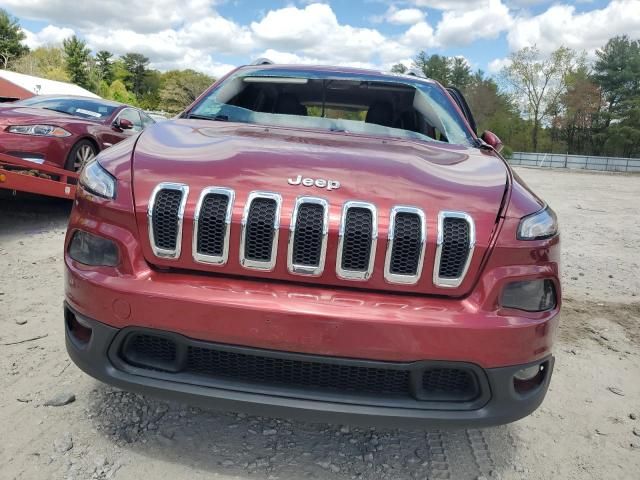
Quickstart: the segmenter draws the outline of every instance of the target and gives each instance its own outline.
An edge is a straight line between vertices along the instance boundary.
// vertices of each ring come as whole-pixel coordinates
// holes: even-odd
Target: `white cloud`
[[[537,45],[543,54],[547,54],[561,46],[592,52],[606,43],[608,39],[617,34],[627,34],[635,38],[640,37],[640,0],[613,0],[605,8],[578,13],[573,5],[554,5],[540,15],[529,17],[517,18],[507,37],[510,49],[517,50],[527,46]]]
[[[496,38],[503,31],[508,29],[513,24],[508,8],[499,0],[488,0],[487,5],[480,8],[468,10],[453,10],[443,12],[441,21],[437,24],[436,35],[436,41],[442,46],[465,45],[479,39],[489,39]]]
[[[30,48],[35,48],[47,45],[60,45],[64,39],[74,35],[74,30],[67,28],[62,28],[51,25],[48,25],[40,31],[36,33],[23,29],[26,36],[25,43]]]
[[[433,28],[426,22],[419,22],[408,29],[401,38],[401,43],[414,46],[417,51],[435,46],[436,42],[435,41]]]
[[[511,64],[511,60],[507,58],[497,58],[493,60],[488,64],[488,69],[489,73],[494,74],[498,74],[503,68],[508,66]]]
[[[392,6],[389,10],[386,15],[386,20],[388,23],[400,25],[411,25],[415,24],[424,20],[425,16],[424,12],[417,8],[397,9]]]

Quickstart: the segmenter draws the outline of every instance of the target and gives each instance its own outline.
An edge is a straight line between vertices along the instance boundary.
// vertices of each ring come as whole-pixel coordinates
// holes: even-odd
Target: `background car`
[[[156,121],[144,112],[131,106],[108,100],[71,96],[38,96],[1,106],[0,107],[0,152],[19,157],[40,164],[44,163],[64,168],[73,171],[78,171],[87,162],[95,157],[98,152],[140,132]]]

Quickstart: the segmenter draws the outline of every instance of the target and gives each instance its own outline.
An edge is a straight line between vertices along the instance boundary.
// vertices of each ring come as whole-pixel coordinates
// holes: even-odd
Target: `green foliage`
[[[14,62],[29,51],[29,48],[22,43],[26,37],[19,24],[17,19],[11,16],[4,10],[0,8],[0,67],[5,69],[10,67]]]
[[[66,66],[66,70],[69,76],[71,82],[76,84],[84,88],[91,89],[91,84],[89,78],[89,73],[90,51],[85,42],[79,39],[74,34],[74,36],[64,40],[63,44]]]
[[[64,53],[62,49],[58,47],[46,46],[48,47],[39,47],[29,52],[14,62],[11,68],[16,72],[50,79],[60,81],[69,82],[70,78],[66,70],[66,65]]]
[[[137,106],[137,100],[134,94],[128,91],[124,83],[120,80],[116,80],[110,84],[106,90],[104,98],[117,101],[123,103],[131,105]]]
[[[113,63],[113,54],[108,51],[102,50],[97,53],[95,57],[96,67],[99,77],[100,81],[104,81],[110,83],[114,80]]]
[[[213,83],[214,79],[205,74],[190,70],[173,70],[163,74],[161,79],[162,87],[159,92],[160,98],[160,103],[163,109],[171,113],[178,113],[195,101],[198,96]]]
[[[124,82],[128,89],[138,97],[140,97],[148,91],[145,81],[147,76],[149,62],[149,58],[139,53],[128,53],[121,58],[124,69],[126,73],[125,75]]]
[[[405,74],[408,72],[408,68],[403,64],[401,63],[397,63],[399,64],[395,64],[391,67],[391,71],[392,73],[401,74]]]

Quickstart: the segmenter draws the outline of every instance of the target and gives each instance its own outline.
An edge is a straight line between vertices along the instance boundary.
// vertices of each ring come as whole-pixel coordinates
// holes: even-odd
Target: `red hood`
[[[283,198],[281,225],[284,240],[296,196],[305,195],[324,197],[330,204],[331,228],[338,227],[341,205],[350,199],[374,203],[378,207],[381,243],[378,253],[384,255],[385,230],[390,210],[394,205],[411,205],[424,209],[427,217],[428,253],[435,239],[437,213],[441,210],[463,211],[473,216],[476,224],[476,265],[490,242],[505,189],[507,170],[503,162],[493,154],[470,148],[445,144],[368,137],[348,134],[261,127],[252,125],[189,120],[180,120],[160,123],[145,131],[138,140],[133,161],[133,177],[134,195],[142,239],[146,234],[146,213],[148,200],[154,187],[162,181],[188,184],[190,191],[185,218],[187,224],[202,188],[209,186],[227,187],[236,190],[236,199],[232,229],[239,222],[245,200],[252,190],[279,192]],[[299,176],[340,182],[340,189],[329,191],[324,188],[289,185],[287,180]],[[190,252],[188,248],[180,261],[190,261]],[[163,264],[144,248],[152,262]],[[192,230],[185,229],[185,245],[189,245],[188,236]],[[282,269],[286,277],[286,265],[280,265],[272,277]],[[373,277],[365,286],[370,288],[376,284]],[[466,280],[460,288],[466,291],[469,286]],[[195,265],[179,265],[190,268]]]

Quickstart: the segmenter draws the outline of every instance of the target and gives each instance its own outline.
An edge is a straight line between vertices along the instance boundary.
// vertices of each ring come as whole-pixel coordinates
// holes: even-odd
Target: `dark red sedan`
[[[76,171],[96,156],[98,152],[140,132],[155,121],[141,110],[121,103],[101,99],[72,96],[38,96],[32,98],[0,106],[0,152],[11,155],[40,164],[44,163]]]

